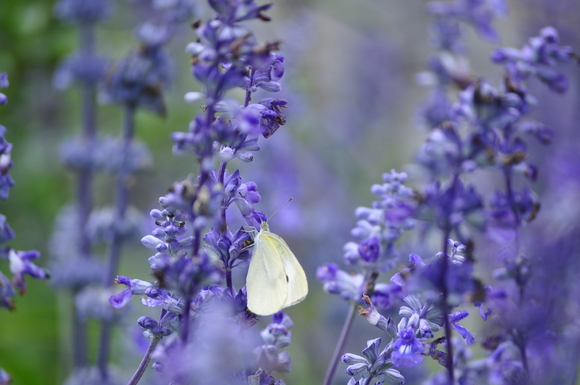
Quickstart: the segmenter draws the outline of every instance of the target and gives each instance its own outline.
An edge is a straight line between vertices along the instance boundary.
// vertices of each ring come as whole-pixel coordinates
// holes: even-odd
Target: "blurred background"
[[[270,221],[271,229],[285,239],[307,271],[311,293],[302,304],[286,310],[295,323],[290,351],[293,368],[284,378],[288,384],[321,384],[348,306],[338,297],[326,294],[315,277],[316,267],[330,261],[342,265],[343,245],[351,240],[350,229],[355,226],[354,210],[359,206],[369,206],[374,199],[369,190],[372,184],[382,183],[381,175],[393,169],[405,170],[428,132],[419,126],[416,111],[428,92],[415,83],[415,73],[425,70],[428,58],[434,52],[428,41],[430,17],[425,10],[426,0],[275,0],[269,24],[253,21],[247,24],[261,40],[283,39],[281,54],[286,57],[286,72],[280,97],[288,99],[287,124],[269,139],[261,139],[261,149],[250,164],[231,163],[240,169],[245,181],[256,181],[263,200],[256,209],[271,214],[291,197],[295,198]],[[57,65],[77,47],[77,30],[53,17],[54,0],[0,0],[0,71],[9,73],[10,88],[0,90],[8,96],[9,104],[0,108],[0,123],[8,129],[7,140],[14,144],[12,178],[17,182],[7,201],[0,202],[0,212],[6,216],[17,237],[10,245],[19,250],[37,249],[43,254],[38,265],[47,266],[50,260],[48,245],[57,212],[74,198],[74,178],[59,161],[58,146],[63,139],[80,131],[79,91],[73,87],[65,92],[56,92],[51,83]],[[0,310],[0,366],[12,376],[14,384],[62,384],[70,369],[70,295],[55,290],[49,281],[27,280],[27,295],[17,298],[15,311]],[[165,95],[168,112],[165,119],[141,110],[136,117],[137,137],[149,146],[154,161],[150,169],[136,178],[131,194],[133,205],[145,213],[158,206],[156,201],[172,183],[198,171],[193,158],[172,156],[169,133],[187,130],[189,121],[199,112],[199,106],[186,105],[182,95],[201,88],[190,74],[190,57],[183,51],[187,43],[196,39],[192,29],[184,24],[169,45],[174,60],[174,82]],[[473,72],[497,85],[502,69],[490,63],[488,56],[496,46],[520,47],[547,24],[559,30],[562,44],[580,49],[580,3],[576,0],[509,0],[509,15],[495,23],[502,41],[485,43],[469,28],[466,37]],[[571,164],[578,162],[579,80],[577,66],[569,65],[563,69],[570,79],[570,91],[565,95],[553,95],[542,86],[531,84],[532,92],[540,101],[532,116],[557,130],[553,145],[531,149],[541,173],[534,187],[541,197],[549,195],[549,178],[555,178],[554,157],[565,157]],[[138,46],[132,31],[147,18],[145,1],[114,1],[113,15],[97,28],[97,50],[110,59],[119,59]],[[150,280],[148,261],[151,252],[138,243],[125,247],[119,274]],[[123,117],[119,107],[107,104],[98,108],[99,132],[118,135]],[[380,333],[362,320],[357,320],[348,351],[360,354],[368,339],[377,337]],[[98,175],[95,186],[97,206],[111,204],[112,176]],[[138,357],[126,358],[124,348],[118,347],[114,356],[122,370],[131,373]],[[135,301],[127,328],[136,328],[135,320],[146,311]],[[344,384],[349,380],[340,364],[335,384]],[[204,20],[212,15],[204,5],[200,5],[196,17]],[[400,267],[406,262],[412,245],[401,251]],[[566,195],[567,202],[577,205],[576,195]],[[91,329],[93,343],[98,331],[96,322]],[[0,270],[8,272],[7,262],[0,260]],[[243,273],[236,278],[236,287],[243,285]],[[546,226],[541,213],[536,226]]]

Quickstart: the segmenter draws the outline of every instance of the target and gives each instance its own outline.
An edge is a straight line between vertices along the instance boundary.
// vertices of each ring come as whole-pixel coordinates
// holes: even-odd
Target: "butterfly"
[[[308,292],[308,285],[305,273],[299,262],[286,243],[281,237],[269,231],[269,225],[265,221],[260,224],[260,231],[254,233],[253,255],[250,263],[246,280],[247,296],[247,308],[255,314],[264,316],[274,314],[282,309],[296,304],[304,300]]]

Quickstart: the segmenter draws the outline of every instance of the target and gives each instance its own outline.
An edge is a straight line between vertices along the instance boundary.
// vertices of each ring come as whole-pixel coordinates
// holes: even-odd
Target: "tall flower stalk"
[[[499,278],[512,278],[518,287],[520,306],[529,272],[518,243],[520,227],[535,218],[540,205],[529,187],[516,189],[515,178],[520,175],[533,182],[537,176],[537,168],[527,160],[527,136],[533,136],[546,145],[554,133],[544,125],[526,118],[534,99],[527,90],[527,80],[535,76],[555,92],[566,92],[567,78],[555,68],[558,63],[571,61],[575,56],[570,48],[559,46],[557,31],[550,27],[545,28],[521,50],[499,49],[492,54],[492,61],[506,65],[502,85],[497,88],[471,74],[460,39],[461,34],[460,21],[466,21],[486,38],[497,37],[489,23],[502,6],[496,2],[431,2],[428,8],[439,17],[434,27],[434,40],[442,51],[430,61],[432,72],[419,77],[424,83],[434,86],[433,93],[421,111],[424,123],[431,131],[416,160],[425,167],[429,179],[423,188],[408,196],[410,208],[398,218],[426,220],[442,239],[435,261],[427,262],[415,254],[410,255],[411,266],[394,275],[390,280],[406,304],[399,309],[400,322],[396,326],[393,320],[380,314],[372,297],[379,273],[350,275],[332,264],[321,267],[317,275],[325,284],[325,290],[355,301],[362,297],[366,305],[359,311],[368,321],[388,334],[390,341],[382,351],[377,349],[382,339],[368,341],[362,357],[346,353],[342,358],[349,366],[346,371],[352,378],[348,384],[403,383],[404,379],[392,367],[415,367],[423,362],[423,356],[429,356],[446,368],[446,373],[433,378],[434,383],[462,383],[473,376],[479,363],[469,363],[467,346],[475,342],[474,336],[458,323],[470,313],[456,308],[466,303],[466,297],[479,308],[482,318],[487,319],[492,310],[485,310],[484,301],[492,308],[510,300],[505,291],[491,289],[473,275],[475,240],[473,230],[484,231],[486,235],[506,245],[516,241],[515,256],[505,260],[506,266],[495,275]],[[487,343],[494,361],[476,375],[494,381],[502,365],[518,365],[512,374],[524,380],[530,377],[524,329],[513,328],[505,331],[499,346]],[[363,212],[366,216],[353,231],[353,236],[384,233],[381,229],[391,215],[386,205],[374,203],[373,207],[378,210],[370,216],[368,209],[357,208],[357,218]],[[479,169],[498,169],[506,191],[495,191],[487,202],[472,184],[465,183]],[[367,262],[368,251],[381,248],[368,246],[365,240],[359,244],[346,244],[345,262],[360,259]],[[427,342],[440,329],[444,329],[444,337]],[[461,343],[451,335],[454,329],[466,342]],[[449,97],[453,88],[458,89],[456,101]],[[398,173],[384,174],[388,183]],[[424,231],[423,242],[434,238]],[[333,378],[328,375],[325,383],[330,384]],[[510,344],[516,353],[508,353]]]
[[[146,148],[135,140],[135,116],[138,109],[142,108],[150,110],[157,114],[164,116],[166,112],[163,96],[163,90],[169,87],[171,79],[171,61],[164,47],[172,37],[177,23],[191,16],[192,7],[189,1],[181,0],[168,5],[158,4],[153,6],[156,16],[139,27],[135,33],[141,44],[137,51],[132,52],[125,58],[114,64],[105,82],[106,99],[123,107],[123,124],[120,138],[111,142],[111,152],[116,154],[115,161],[108,163],[108,171],[115,173],[114,205],[111,218],[106,267],[103,283],[105,291],[112,287],[121,257],[123,244],[129,239],[127,231],[135,221],[131,219],[130,204],[130,187],[132,175],[144,168],[150,163]],[[113,323],[111,319],[102,319],[97,365],[102,379],[107,380],[110,375],[108,367]]]
[[[109,2],[62,0],[55,5],[55,14],[62,20],[77,25],[79,35],[79,49],[61,64],[54,77],[54,84],[57,89],[65,89],[74,81],[79,84],[81,96],[81,113],[82,131],[78,137],[64,142],[61,149],[63,162],[75,172],[77,180],[75,208],[66,207],[61,215],[61,222],[67,217],[71,218],[67,223],[60,223],[53,239],[53,257],[59,261],[54,264],[55,275],[55,285],[69,288],[74,299],[96,277],[78,276],[96,266],[92,252],[92,241],[88,227],[89,217],[93,208],[92,185],[96,168],[94,157],[97,147],[96,96],[97,86],[104,73],[106,61],[97,56],[95,44],[95,25],[109,14]],[[75,303],[72,311],[73,317],[72,348],[74,370],[79,370],[87,365],[87,323]],[[58,231],[70,238],[70,233],[74,234],[71,248],[64,246],[65,240],[58,238]],[[72,269],[78,271],[73,277],[70,273]],[[76,264],[79,269],[71,268],[70,264]]]
[[[33,261],[41,256],[37,250],[23,251],[18,251],[5,244],[14,239],[16,235],[9,225],[5,216],[0,214],[0,255],[0,259],[8,261],[9,265],[9,269],[12,274],[11,280],[0,270],[0,309],[4,308],[10,310],[14,310],[15,306],[13,298],[18,294],[23,295],[26,291],[25,275],[40,279],[46,279],[50,278],[50,274],[45,270],[35,265]],[[15,182],[11,177],[9,171],[13,166],[11,155],[13,145],[6,140],[5,135],[7,131],[5,127],[0,124],[0,200],[6,200],[9,196],[10,189],[15,186]],[[0,88],[7,88],[9,84],[7,73],[0,73]],[[9,375],[0,367],[0,383],[9,383],[11,380]],[[5,106],[8,102],[8,97],[4,94],[0,92],[0,106]]]
[[[185,95],[187,103],[203,102],[202,111],[191,121],[188,132],[176,132],[171,135],[175,155],[194,155],[198,175],[175,183],[168,193],[158,199],[162,209],[150,211],[157,228],[141,242],[156,253],[149,260],[156,281],[152,283],[118,275],[116,282],[128,286],[123,292],[110,298],[110,303],[117,308],[124,306],[133,295],[144,295],[142,302],[145,306],[161,308],[159,318],[142,317],[139,322],[151,344],[129,384],[136,384],[140,379],[148,362],[152,359],[156,375],[167,380],[188,383],[235,383],[239,381],[255,383],[278,383],[270,373],[290,371],[290,360],[285,349],[290,341],[290,319],[282,311],[273,315],[273,323],[261,333],[266,345],[255,348],[256,358],[251,358],[245,331],[257,322],[257,316],[248,311],[245,288],[235,289],[232,271],[246,266],[251,257],[249,227],[257,229],[267,217],[253,207],[260,199],[256,183],[243,181],[239,170],[228,171],[228,165],[237,159],[247,163],[253,160],[253,152],[259,150],[258,136],[271,137],[286,120],[281,110],[287,106],[285,100],[268,97],[254,101],[257,91],[278,92],[281,88],[279,81],[284,72],[284,57],[275,53],[279,45],[277,41],[259,43],[243,22],[250,19],[270,20],[264,13],[271,5],[258,6],[252,1],[211,1],[210,5],[217,14],[212,21],[194,23],[198,39],[187,46],[186,51],[193,57],[192,74],[203,86],[202,92],[190,92]],[[242,101],[227,96],[227,91],[240,87],[245,91]],[[236,205],[243,227],[228,208]],[[233,225],[239,229],[234,233],[230,229]]]

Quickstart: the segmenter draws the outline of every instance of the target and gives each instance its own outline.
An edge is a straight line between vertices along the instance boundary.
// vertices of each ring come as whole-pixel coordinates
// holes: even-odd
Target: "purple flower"
[[[416,268],[420,268],[426,265],[425,264],[422,259],[422,258],[415,254],[411,253],[409,256],[409,259],[413,266],[404,269],[399,272],[394,274],[391,278],[390,281],[395,284],[402,287],[406,285],[407,281],[411,274]]]
[[[6,88],[10,85],[9,84],[7,73],[3,72],[4,73],[0,73],[0,88]],[[8,103],[8,99],[6,95],[2,93],[0,93],[0,105],[5,105]]]
[[[422,354],[424,350],[423,344],[416,339],[413,330],[409,328],[399,332],[399,337],[392,346],[393,352],[391,355],[391,360],[394,366],[410,368],[417,366],[423,362],[423,358]]]
[[[15,235],[14,233],[7,222],[5,216],[0,214],[0,244],[3,244],[13,239],[14,239]]]
[[[131,53],[124,59],[120,60],[113,66],[105,84],[106,97],[112,102],[135,106],[142,106],[160,115],[165,115],[166,111],[162,95],[163,89],[168,87],[172,76],[170,58],[163,48],[150,46],[144,46],[139,51]]]
[[[402,318],[397,327],[399,331],[406,329],[410,329],[414,330],[416,335],[423,339],[432,337],[434,331],[438,331],[443,324],[443,318],[439,309],[433,305],[427,302],[423,303],[415,295],[408,295],[404,298],[404,302],[409,306],[400,306],[399,314]]]
[[[58,90],[63,90],[67,88],[74,82],[82,82],[80,83],[95,85],[102,80],[106,72],[107,64],[107,59],[82,52],[73,54],[63,61],[59,66],[53,77],[53,86]]]
[[[394,302],[402,297],[402,287],[396,284],[392,283],[393,284],[376,283],[373,291],[370,297],[375,306],[382,310],[386,310],[392,306]]]
[[[557,31],[552,27],[544,27],[540,32],[540,36],[531,38],[528,43],[520,50],[512,48],[502,48],[495,51],[491,56],[492,61],[503,64],[511,80],[517,85],[531,76],[535,76],[548,85],[551,90],[560,93],[566,92],[568,88],[568,80],[566,76],[555,69],[557,64],[570,62],[575,57],[571,47],[559,45],[559,37]]]
[[[32,261],[40,257],[40,253],[37,251],[16,251],[12,249],[9,249],[8,254],[8,259],[10,263],[10,270],[13,275],[12,282],[15,288],[17,288],[22,295],[26,290],[26,284],[24,280],[24,275],[29,275],[34,278],[45,279],[49,279],[49,274],[43,269],[35,265]]]
[[[367,310],[359,306],[359,315],[363,316],[370,324],[392,335],[396,335],[396,330],[393,321],[390,317],[386,318],[377,311],[371,298],[366,295],[363,295],[363,300],[367,307]]]
[[[458,323],[461,320],[468,316],[470,314],[466,311],[458,311],[448,316],[448,319],[452,327],[464,338],[468,345],[473,344],[475,340],[474,336],[466,329]]]
[[[212,260],[220,261],[220,266],[229,269],[237,266],[244,262],[248,262],[251,256],[251,252],[247,245],[250,240],[250,234],[241,227],[234,235],[227,229],[223,232],[216,231],[218,229],[213,229],[205,235],[203,239],[207,243],[206,250]]]
[[[128,277],[120,275],[115,278],[115,283],[122,284],[128,287],[122,291],[122,292],[109,298],[109,303],[115,308],[121,308],[125,306],[131,299],[135,295],[140,295],[145,294],[147,289],[153,286],[151,283],[144,281],[136,279],[132,279]]]
[[[371,237],[359,243],[358,250],[360,256],[364,261],[369,263],[374,262],[379,258],[381,251],[381,247],[379,242],[376,237]]]
[[[473,267],[471,263],[465,263],[459,264],[446,262],[442,259],[438,259],[433,262],[425,266],[416,277],[413,282],[416,288],[422,288],[428,291],[430,295],[437,297],[441,289],[441,273],[444,264],[448,264],[445,284],[449,294],[457,298],[461,298],[466,293],[475,290],[475,281],[473,277]]]
[[[344,299],[349,301],[352,300],[359,300],[363,290],[364,277],[360,274],[355,275],[351,275],[344,271],[339,269],[337,265],[333,263],[331,263],[321,266],[317,270],[317,278],[324,283],[324,290],[332,294],[338,294]]]
[[[81,23],[92,24],[107,17],[110,12],[110,2],[107,0],[59,0],[54,9],[56,16],[64,20],[66,20],[72,23]]]
[[[172,333],[168,328],[160,326],[157,321],[152,318],[147,316],[143,316],[138,319],[137,323],[142,329],[146,330],[153,335],[162,336],[167,336]]]
[[[367,346],[362,352],[363,356],[347,353],[342,356],[342,361],[349,365],[346,370],[346,373],[353,378],[350,379],[348,384],[358,384],[375,383],[368,380],[377,380],[376,384],[382,384],[383,382],[391,384],[404,384],[404,377],[396,370],[392,368],[392,364],[388,359],[387,353],[388,347],[380,351],[381,338],[372,339],[367,341]],[[361,379],[355,382],[354,377],[361,374]]]
[[[288,330],[294,325],[289,316],[280,311],[272,316],[272,322],[266,329],[262,330],[260,334],[266,344],[256,348],[254,352],[257,356],[258,365],[268,371],[289,372],[291,361],[287,351],[281,350],[287,348],[291,340],[291,332]]]
[[[481,36],[489,40],[497,40],[498,36],[491,24],[494,18],[505,14],[507,10],[507,3],[503,0],[457,0],[448,2],[436,1],[428,3],[428,10],[434,14],[449,18],[455,18],[463,20],[472,25]]]
[[[12,284],[8,278],[0,271],[0,308],[4,307],[10,310],[14,308],[13,302],[12,302],[11,298],[15,296],[16,292]]]

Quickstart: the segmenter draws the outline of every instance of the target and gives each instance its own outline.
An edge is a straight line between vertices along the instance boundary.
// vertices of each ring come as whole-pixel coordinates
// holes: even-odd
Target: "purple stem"
[[[91,243],[87,228],[88,219],[93,207],[92,185],[93,175],[92,169],[88,168],[79,170],[77,177],[77,199],[78,221],[77,225],[79,242],[78,247],[81,258],[91,258]],[[96,105],[95,101],[96,87],[93,83],[84,82],[81,86],[83,138],[92,149],[96,135]],[[87,342],[87,325],[85,320],[80,317],[75,305],[73,305],[73,352],[74,368],[79,369],[87,365],[87,356],[86,352]],[[79,49],[83,55],[90,57],[94,55],[95,45],[93,22],[79,25],[80,45]],[[79,287],[73,290],[73,298],[83,288]]]
[[[442,297],[441,305],[444,316],[444,328],[446,340],[447,361],[446,361],[449,378],[449,385],[454,385],[454,373],[453,354],[452,339],[451,341],[452,333],[448,315],[450,312],[448,301],[449,292],[446,283],[446,279],[449,261],[447,257],[448,245],[447,239],[448,240],[451,232],[447,224],[444,234],[443,243],[443,266],[441,271],[440,286]]]
[[[333,381],[336,370],[339,362],[344,352],[346,346],[349,340],[356,313],[357,305],[355,304],[351,304],[344,323],[342,331],[336,346],[324,380],[324,385],[331,385]]]
[[[250,74],[250,83],[246,90],[246,93],[244,101],[244,107],[246,107],[248,106],[250,101],[251,101],[251,87],[253,86],[254,82],[255,69],[252,68]]]
[[[138,384],[138,383],[145,372],[151,360],[151,355],[157,345],[161,341],[162,337],[154,336],[151,341],[145,354],[136,371],[131,378],[127,384],[128,385],[134,385]]]
[[[450,307],[448,303],[449,291],[447,285],[447,278],[449,263],[447,255],[448,255],[448,240],[451,234],[451,227],[449,221],[449,217],[451,213],[449,208],[447,215],[443,232],[443,243],[442,247],[443,255],[443,264],[439,283],[442,296],[441,303],[441,310],[444,316],[444,328],[446,341],[447,361],[446,361],[449,378],[449,385],[454,385],[454,369],[453,356],[452,335],[451,326],[449,320]],[[453,175],[453,179],[450,188],[452,193],[451,196],[451,203],[455,200],[457,185],[459,178],[459,173],[457,172]]]

